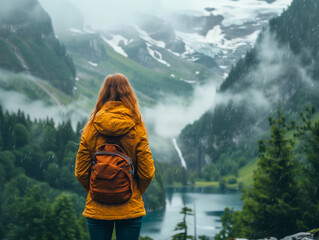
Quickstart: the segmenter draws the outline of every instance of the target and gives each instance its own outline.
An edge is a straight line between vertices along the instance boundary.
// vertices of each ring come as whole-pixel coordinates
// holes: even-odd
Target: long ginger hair
[[[120,101],[132,112],[132,116],[136,121],[138,123],[143,123],[137,100],[133,90],[129,83],[128,79],[122,74],[118,73],[107,76],[101,89],[99,95],[95,108],[91,115],[89,122],[93,121],[97,113],[107,101]]]

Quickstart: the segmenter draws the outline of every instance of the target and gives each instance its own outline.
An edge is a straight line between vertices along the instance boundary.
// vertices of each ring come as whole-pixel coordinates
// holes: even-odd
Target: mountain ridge
[[[319,16],[316,1],[294,0],[289,8],[280,16],[271,20],[268,27],[260,35],[253,49],[247,52],[246,56],[240,59],[230,72],[228,78],[222,83],[218,95],[226,100],[218,102],[211,110],[207,112],[197,121],[184,128],[178,139],[185,159],[187,163],[196,166],[200,176],[205,165],[204,172],[210,172],[211,178],[217,180],[219,176],[224,176],[230,174],[238,174],[238,169],[257,156],[257,140],[265,137],[262,130],[267,128],[267,118],[273,114],[273,110],[277,105],[277,101],[281,101],[290,119],[294,119],[297,112],[302,111],[307,105],[312,104],[318,107],[318,96],[317,92],[318,80],[317,68],[318,60],[318,45],[315,40],[319,38],[319,32],[313,26],[319,25]],[[311,15],[311,22],[307,17]],[[299,23],[297,27],[295,22]]]
[[[0,24],[0,47],[3,53],[0,59],[0,67],[19,72],[23,71],[39,77],[51,82],[56,87],[68,94],[72,95],[75,79],[76,71],[71,57],[67,55],[65,48],[56,38],[52,26],[50,17],[36,0],[30,0],[24,1],[20,0],[6,1],[1,9]]]

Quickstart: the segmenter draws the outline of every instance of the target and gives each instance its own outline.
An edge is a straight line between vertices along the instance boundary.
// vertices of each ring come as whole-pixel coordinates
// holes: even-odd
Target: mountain
[[[49,15],[45,12],[37,0],[15,0],[11,1],[5,0],[2,4],[0,11],[0,49],[1,53],[0,60],[0,67],[15,72],[24,72],[39,77],[48,81],[53,85],[69,95],[72,94],[75,81],[76,70],[71,57],[67,53],[64,47],[55,36]]]
[[[143,40],[153,39],[157,42],[157,46],[164,48],[179,57],[186,60],[201,64],[208,68],[226,75],[233,64],[248,50],[252,47],[262,27],[266,26],[269,19],[278,15],[292,0],[288,0],[275,2],[271,4],[255,0],[248,0],[234,1],[228,0],[217,3],[213,3],[206,1],[194,4],[192,10],[187,9],[178,11],[173,11],[163,16],[155,16],[148,13],[139,13],[136,21],[135,26],[125,26],[122,30],[118,31],[118,35],[124,34],[124,39],[127,32],[131,34],[134,28],[138,30],[138,33]],[[144,57],[142,51],[138,52],[142,57],[134,57],[143,63],[150,59]],[[123,47],[124,52],[131,56]],[[144,50],[148,47],[144,45]],[[142,43],[139,43],[141,48]],[[126,49],[131,52],[130,49]]]
[[[76,70],[74,94],[73,99],[62,98],[64,104],[75,103],[72,112],[81,111],[89,111],[94,105],[96,96],[102,81],[108,73],[121,72],[129,77],[141,104],[142,108],[149,107],[151,108],[167,100],[169,96],[174,96],[187,105],[192,99],[195,88],[209,82],[221,83],[223,75],[227,75],[229,69],[236,60],[241,58],[244,53],[251,48],[260,30],[272,16],[277,16],[291,0],[277,1],[271,4],[262,1],[252,0],[233,1],[229,0],[212,4],[209,0],[202,2],[192,11],[175,11],[165,16],[155,16],[150,13],[140,13],[134,22],[129,23],[102,30],[96,30],[84,24],[81,14],[76,7],[69,4],[62,11],[61,7],[66,1],[59,0],[55,11],[47,7],[50,1],[42,0],[43,5],[51,15],[54,27],[59,30],[59,40],[66,46],[68,55],[72,57]],[[171,141],[155,135],[151,144],[158,145],[161,150],[165,141],[165,149],[169,149],[169,155],[159,153],[157,156],[162,159],[179,159]],[[76,21],[70,24],[66,22],[61,31],[58,20],[61,19],[61,12],[68,15],[68,11],[75,12]],[[203,154],[203,166],[210,159]],[[152,131],[154,126],[150,123]]]
[[[88,72],[94,69],[102,78],[104,73],[121,70],[125,73],[137,72],[132,79],[133,84],[142,99],[148,102],[157,99],[165,93],[176,92],[180,95],[187,95],[191,93],[182,89],[192,89],[193,86],[184,87],[181,81],[191,85],[197,83],[201,84],[210,81],[220,83],[222,75],[226,76],[229,68],[238,59],[251,47],[256,38],[258,33],[271,17],[277,15],[283,7],[287,5],[288,0],[277,3],[269,4],[254,0],[245,0],[240,3],[230,1],[212,4],[206,1],[193,11],[179,11],[163,16],[155,16],[150,13],[139,13],[134,22],[116,26],[102,31],[95,30],[86,25],[83,29],[79,26],[70,26],[69,35],[63,34],[61,38],[73,57],[78,59],[76,65],[80,75],[86,77]],[[107,57],[103,52],[104,47],[108,53],[112,49],[120,55],[121,60],[116,60],[107,53]],[[244,14],[243,20],[233,17],[235,9],[239,7]],[[144,71],[140,67],[129,68],[120,66],[142,64]],[[137,83],[142,79],[147,79],[150,83],[148,88],[143,82]],[[52,11],[53,21],[58,18],[58,14]],[[108,59],[108,67],[102,63]],[[149,69],[156,73],[151,74]],[[226,6],[232,6],[228,10]],[[80,82],[83,78],[79,76]],[[170,84],[176,86],[171,88]],[[83,63],[83,59],[88,60]],[[75,86],[79,89],[83,87]],[[113,61],[117,62],[110,65]],[[159,81],[155,79],[164,79]],[[251,6],[254,10],[250,10]]]
[[[67,1],[62,0],[56,1],[56,6],[54,10],[47,7],[53,4],[45,0],[40,1],[51,15],[53,24],[59,34],[58,39],[53,33],[51,24],[46,27],[50,29],[52,38],[65,44],[67,56],[72,56],[76,70],[74,85],[69,88],[62,87],[58,84],[54,84],[65,92],[69,91],[73,93],[72,97],[63,95],[56,89],[46,85],[42,88],[31,86],[29,79],[19,76],[15,77],[8,86],[9,77],[4,89],[9,90],[17,90],[35,100],[40,96],[42,100],[50,93],[49,103],[53,102],[60,106],[64,103],[68,108],[67,113],[63,113],[64,117],[73,114],[78,119],[78,112],[85,116],[85,112],[91,110],[94,105],[99,88],[106,75],[115,72],[122,72],[129,77],[143,108],[147,107],[151,108],[166,101],[172,104],[181,102],[185,105],[189,105],[194,97],[194,90],[206,83],[220,84],[228,69],[252,44],[261,28],[271,16],[277,15],[280,9],[287,5],[288,0],[277,1],[271,4],[257,0],[225,1],[213,4],[209,1],[204,1],[191,11],[175,11],[165,16],[157,15],[155,16],[151,13],[140,13],[136,21],[100,31],[83,24],[83,17],[77,7],[70,4],[64,5]],[[12,64],[7,65],[7,69],[15,71],[22,71],[42,77],[41,73],[31,72],[29,65],[19,66],[25,57],[17,51],[17,55],[11,48]],[[73,18],[61,27],[60,22],[56,20],[61,18],[61,14]],[[175,151],[171,141],[166,140],[169,150]],[[238,10],[244,13],[242,19],[238,19]],[[35,66],[40,66],[46,62],[45,59]],[[165,160],[177,157],[176,151],[174,157],[164,157]],[[47,54],[37,54],[36,57],[46,56],[48,58]],[[11,38],[18,38],[17,34]],[[32,95],[28,90],[32,88]],[[60,6],[65,6],[64,10]]]
[[[166,20],[171,23],[174,27],[177,38],[185,43],[185,50],[181,55],[192,60],[192,52],[200,53],[206,56],[213,58],[220,68],[220,69],[226,76],[233,64],[244,55],[247,50],[251,49],[261,29],[265,26],[271,18],[279,15],[285,7],[291,3],[291,0],[272,1],[244,0],[235,1],[229,0],[214,2],[207,0],[191,4],[191,8],[187,9],[187,3],[184,10],[177,11],[173,11]]]
[[[159,99],[166,99],[166,94],[182,96],[189,99],[196,84],[200,85],[207,82],[214,82],[218,85],[222,80],[222,76],[226,76],[229,68],[246,50],[250,49],[260,30],[270,17],[278,14],[291,0],[285,0],[277,1],[271,4],[257,0],[225,1],[213,4],[207,0],[197,5],[192,11],[174,11],[164,16],[159,15],[155,16],[150,13],[139,13],[135,21],[99,31],[85,24],[85,17],[77,7],[65,0],[59,0],[52,3],[46,0],[40,0],[44,7],[51,15],[54,28],[58,34],[59,41],[67,46],[67,55],[73,58],[77,72],[73,89],[74,98],[67,102],[84,98],[89,102],[86,106],[93,106],[95,99],[94,93],[98,90],[102,80],[107,74],[120,71],[132,78],[132,83],[141,102],[147,106],[155,105]],[[238,18],[238,11],[243,12],[242,17]],[[54,84],[65,91],[59,84]],[[65,62],[69,58],[63,58]],[[19,61],[15,59],[17,66]]]
[[[182,59],[200,64],[214,71],[216,71],[226,76],[231,67],[247,50],[251,49],[262,27],[266,26],[269,19],[276,16],[281,13],[284,8],[288,6],[291,0],[270,1],[250,0],[242,0],[238,1],[228,0],[217,2],[213,2],[205,0],[200,2],[190,1],[186,4],[175,9],[166,8],[164,14],[160,14],[149,12],[145,9],[136,14],[136,19],[123,25],[111,26],[106,23],[104,29],[99,29],[107,32],[111,36],[107,39],[114,49],[120,53],[138,62],[147,67],[153,66],[157,62],[169,66],[172,64],[162,53],[162,48]],[[45,0],[41,0],[46,8],[51,14],[56,29],[60,29],[61,11],[66,13],[69,19],[68,11],[73,13],[79,20],[71,26],[68,22],[64,24],[63,36],[66,32],[67,26],[71,32],[82,32],[86,29],[92,32],[92,28],[86,25],[82,26],[83,21],[76,6],[72,6],[64,0],[57,1],[57,7],[50,7],[50,1]]]
[[[91,99],[95,99],[95,94],[99,90],[101,82],[107,75],[116,72],[120,72],[128,76],[136,92],[138,97],[143,105],[153,105],[161,99],[168,95],[183,96],[191,96],[194,85],[197,81],[201,81],[212,75],[216,75],[217,81],[222,78],[203,66],[185,61],[168,52],[164,49],[160,49],[153,45],[149,44],[148,46],[138,38],[130,40],[113,33],[96,32],[88,33],[74,33],[68,37],[64,37],[63,40],[74,60],[77,71],[77,80],[76,84],[77,90],[77,94],[83,95]],[[115,47],[113,41],[117,41],[118,39],[122,39],[123,48]],[[137,55],[132,53],[131,58],[123,54],[125,48],[128,53],[136,51]],[[171,60],[172,68],[163,63],[164,56],[167,61]],[[152,53],[159,58],[153,57],[149,54]],[[125,42],[132,42],[124,46]],[[143,60],[142,55],[147,61]]]
[[[319,57],[318,53],[319,21],[318,3],[314,0],[305,1],[301,0],[294,0],[289,8],[278,17],[271,19],[267,27],[262,31],[257,40],[254,48],[247,52],[230,71],[229,75],[221,85],[216,100],[212,105],[212,109],[204,114],[200,119],[184,128],[178,139],[185,159],[189,166],[197,169],[200,175],[203,167],[209,168],[212,175],[216,178],[230,174],[238,174],[238,169],[257,157],[257,140],[264,137],[264,131],[267,127],[267,119],[278,105],[278,101],[282,102],[278,106],[284,109],[290,120],[295,119],[298,112],[304,110],[305,106],[311,104],[318,107],[319,98],[318,89],[319,77],[318,72]]]
[[[78,29],[83,29],[84,27],[84,17],[80,10],[75,6],[67,1],[61,0],[49,1],[51,0],[39,0],[40,3],[43,7],[48,13],[51,17],[54,31],[58,36],[66,34],[73,28]],[[57,17],[52,18],[52,16],[59,16]]]
[[[295,55],[301,56],[301,65],[305,68],[307,68],[308,73],[314,80],[318,81],[319,79],[318,65],[319,61],[318,56],[319,44],[316,40],[319,34],[318,24],[319,20],[319,15],[316,11],[318,7],[317,3],[314,1],[307,2],[298,0],[293,2],[288,10],[284,12],[281,16],[270,20],[269,27],[270,32],[276,35],[277,40],[282,47],[288,46],[290,51]],[[232,69],[227,79],[223,83],[220,88],[223,91],[236,88],[235,84],[239,86],[238,82],[245,81],[245,79],[249,70],[259,63],[256,53],[259,49],[256,48],[247,54],[244,61],[243,60],[238,62],[236,67]],[[258,42],[262,42],[260,38]]]

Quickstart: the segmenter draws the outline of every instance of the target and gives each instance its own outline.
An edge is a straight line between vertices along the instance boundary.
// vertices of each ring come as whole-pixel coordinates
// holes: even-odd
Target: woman
[[[98,99],[94,110],[84,129],[76,159],[75,174],[78,180],[88,193],[84,212],[82,216],[86,217],[91,240],[102,240],[111,239],[114,226],[115,225],[117,240],[138,240],[142,222],[142,216],[146,214],[143,202],[142,195],[154,177],[155,168],[147,138],[147,133],[138,106],[136,97],[126,77],[121,74],[114,74],[107,77],[100,91]],[[92,164],[92,154],[98,147],[105,144],[106,138],[111,139],[115,139],[127,155],[131,158],[136,169],[132,189],[132,195],[128,202],[120,204],[102,204],[91,199],[90,192],[89,177]]]

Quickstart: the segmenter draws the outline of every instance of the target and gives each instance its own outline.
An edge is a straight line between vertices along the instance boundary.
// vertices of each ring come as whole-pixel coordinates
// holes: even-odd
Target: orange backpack
[[[132,194],[132,188],[134,172],[134,168],[131,160],[125,153],[119,145],[115,144],[105,144],[97,149],[92,156],[92,165],[90,179],[90,192],[91,198],[95,201],[106,204],[114,204],[127,202],[131,198]]]

